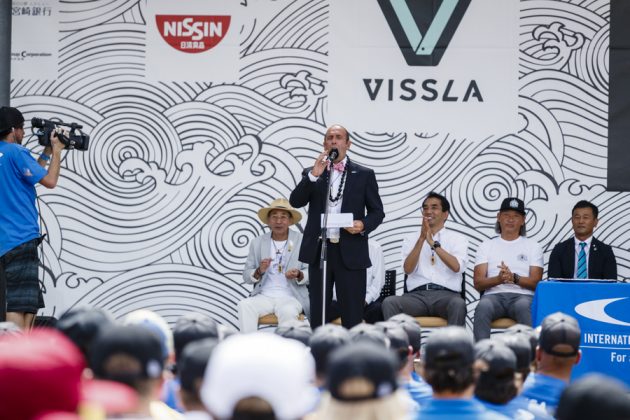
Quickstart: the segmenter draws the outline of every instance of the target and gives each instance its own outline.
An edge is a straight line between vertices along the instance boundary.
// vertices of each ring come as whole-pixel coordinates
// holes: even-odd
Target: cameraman
[[[38,182],[47,188],[55,188],[59,177],[61,152],[65,147],[59,140],[53,131],[50,136],[51,145],[46,147],[37,161],[31,156],[30,151],[21,145],[24,135],[24,117],[18,109],[10,107],[1,107],[0,112],[0,197],[0,320],[5,320],[12,321],[25,331],[31,328],[39,308],[44,307],[43,298],[39,285],[38,272],[39,261],[37,248],[41,241],[38,222],[38,211],[36,205],[36,191],[35,186]],[[50,163],[48,170],[44,168]]]

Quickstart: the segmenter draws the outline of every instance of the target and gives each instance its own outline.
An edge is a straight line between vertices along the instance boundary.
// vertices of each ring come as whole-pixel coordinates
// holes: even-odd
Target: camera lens
[[[34,116],[31,120],[31,126],[37,128],[43,128],[45,124],[44,123],[42,119],[35,117]]]

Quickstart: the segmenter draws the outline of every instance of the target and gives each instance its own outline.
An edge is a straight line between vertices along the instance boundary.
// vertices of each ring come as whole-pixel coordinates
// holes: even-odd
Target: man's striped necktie
[[[578,257],[577,272],[577,278],[582,279],[587,279],[587,264],[585,248],[587,244],[584,242],[580,242],[580,249]]]

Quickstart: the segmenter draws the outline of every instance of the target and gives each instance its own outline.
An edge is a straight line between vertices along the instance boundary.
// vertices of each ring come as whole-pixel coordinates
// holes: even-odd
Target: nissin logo
[[[231,16],[205,16],[197,15],[193,16],[171,15],[156,15],[156,22],[158,30],[165,41],[174,48],[185,53],[198,53],[206,51],[218,45],[223,39],[227,33],[231,22]]]
[[[413,66],[436,66],[440,63],[441,59],[464,15],[471,1],[470,0],[378,0],[379,5],[408,65]]]

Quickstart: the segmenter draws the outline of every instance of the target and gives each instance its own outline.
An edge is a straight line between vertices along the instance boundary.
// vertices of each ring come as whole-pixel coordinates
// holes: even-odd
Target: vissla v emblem
[[[408,65],[413,66],[437,66],[441,59],[464,15],[469,5],[472,0],[377,0]]]

